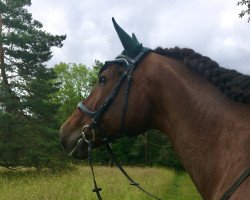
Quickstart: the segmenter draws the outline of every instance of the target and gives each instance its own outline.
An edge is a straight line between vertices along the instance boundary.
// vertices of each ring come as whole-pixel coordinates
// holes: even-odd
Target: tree
[[[248,0],[242,0],[238,2],[237,5],[240,6],[238,5],[245,6],[247,7],[243,9],[245,10],[242,10],[240,14],[239,13],[240,18],[241,18],[246,15],[249,15],[248,20],[249,23],[250,21],[250,1]]]
[[[55,65],[54,69],[57,75],[57,79],[55,79],[55,83],[59,83],[59,90],[53,95],[54,103],[61,105],[58,111],[58,120],[62,123],[69,117],[76,108],[77,104],[88,96],[93,86],[97,84],[98,78],[97,76],[100,68],[103,64],[99,61],[95,61],[95,65],[91,68],[87,68],[84,64],[76,64],[72,63],[66,64],[67,63],[62,63]]]
[[[147,131],[144,135],[139,135],[136,140],[132,144],[128,144],[128,146],[131,146],[130,152],[126,154],[132,156],[134,156],[133,160],[138,164],[142,164],[151,165],[155,164],[159,165],[166,166],[179,170],[184,170],[180,160],[177,156],[173,149],[173,147],[170,142],[167,136],[163,133],[157,130],[152,129]]]
[[[38,21],[33,19],[31,14],[25,9],[32,4],[30,0],[0,0],[0,82],[0,164],[6,166],[15,166],[19,165],[40,167],[44,165],[49,165],[55,159],[54,154],[60,147],[58,141],[57,134],[55,134],[57,127],[55,116],[58,106],[50,100],[52,94],[58,90],[58,86],[52,81],[57,77],[53,70],[46,67],[44,63],[52,58],[51,47],[62,47],[62,41],[67,37],[64,35],[52,35],[42,29],[42,24]]]

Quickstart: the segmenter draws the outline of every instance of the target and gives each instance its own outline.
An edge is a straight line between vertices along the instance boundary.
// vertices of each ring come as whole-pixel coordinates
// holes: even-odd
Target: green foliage
[[[250,1],[248,0],[242,0],[236,3],[238,4],[236,5],[240,6],[244,6],[244,8],[239,15],[240,18],[244,17],[245,15],[249,15],[248,20],[249,23],[250,21]]]
[[[52,167],[63,158],[57,134],[58,124],[55,115],[59,106],[56,102],[51,101],[51,96],[59,90],[58,85],[54,83],[56,75],[53,69],[48,69],[43,63],[51,59],[51,47],[62,47],[62,42],[67,36],[53,35],[42,30],[42,24],[38,21],[33,19],[26,7],[31,5],[31,0],[0,0],[0,70],[1,68],[0,80],[0,165],[8,167],[13,167],[21,165],[30,167],[35,166],[36,168],[47,167]]]
[[[154,166],[152,165],[166,166],[174,169],[183,171],[184,168],[180,160],[175,153],[172,146],[167,137],[164,133],[162,133],[157,130],[150,130],[143,135],[140,135],[136,137],[124,137],[120,139],[115,141],[112,145],[113,150],[117,158],[121,164],[125,165],[129,165]],[[94,150],[94,154],[93,158],[95,162],[100,163],[100,161],[103,165],[112,164],[109,154],[106,152],[105,147],[100,147]]]
[[[57,65],[52,69],[45,66],[44,63],[52,58],[51,47],[62,47],[62,43],[66,36],[62,35],[53,35],[42,30],[42,24],[38,21],[33,19],[31,14],[27,10],[27,6],[31,5],[31,0],[1,0],[0,3],[0,117],[0,166],[11,167],[23,166],[41,168],[46,167],[53,168],[61,166],[66,159],[59,143],[58,133],[59,125],[65,121],[76,108],[77,103],[85,99],[88,95],[98,80],[97,76],[100,68],[103,64],[97,60],[92,68],[88,68],[82,64],[69,64],[61,63]],[[172,147],[165,136],[154,130],[151,130],[145,134],[134,138],[129,138],[125,137],[114,143],[113,148],[122,164],[129,165],[159,165],[170,166],[178,169],[182,169],[180,162],[172,151]],[[106,154],[104,149],[100,148],[95,151],[95,160],[105,163],[111,162],[110,157]]]
[[[58,111],[58,120],[62,123],[69,117],[76,108],[78,103],[86,98],[95,84],[96,84],[98,80],[97,76],[99,69],[102,64],[100,61],[96,61],[95,65],[91,69],[82,64],[70,64],[62,63],[55,65],[54,69],[57,75],[57,79],[55,79],[55,83],[59,83],[59,89],[53,96],[54,102],[61,105]]]
[[[179,159],[175,153],[171,144],[166,135],[157,130],[149,130],[143,135],[138,136],[131,149],[131,153],[130,154],[134,156],[134,160],[137,160],[137,162],[143,163],[147,165],[157,165],[166,166],[179,170],[184,170],[184,169]]]

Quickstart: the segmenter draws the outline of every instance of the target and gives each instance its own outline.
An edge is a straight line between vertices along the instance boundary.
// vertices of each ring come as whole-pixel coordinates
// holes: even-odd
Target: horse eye
[[[106,77],[102,76],[100,76],[99,79],[99,84],[105,84],[106,82]]]

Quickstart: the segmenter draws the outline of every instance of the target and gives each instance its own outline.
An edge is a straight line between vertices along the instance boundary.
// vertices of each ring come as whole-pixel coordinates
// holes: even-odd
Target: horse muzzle
[[[61,143],[63,148],[66,153],[76,159],[86,159],[88,155],[87,151],[88,145],[88,143],[96,141],[95,140],[95,133],[93,129],[89,130],[89,125],[85,125],[82,129],[81,132],[78,131],[74,133],[70,134],[66,134],[61,130],[60,134],[61,136]]]

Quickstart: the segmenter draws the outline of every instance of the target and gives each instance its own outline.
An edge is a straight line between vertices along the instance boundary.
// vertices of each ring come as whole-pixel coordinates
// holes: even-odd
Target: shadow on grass
[[[200,200],[202,199],[200,195],[195,187],[188,174],[183,171],[175,171],[175,176],[172,181],[169,188],[167,188],[166,194],[164,197],[165,200],[184,200],[182,199],[189,200]]]

